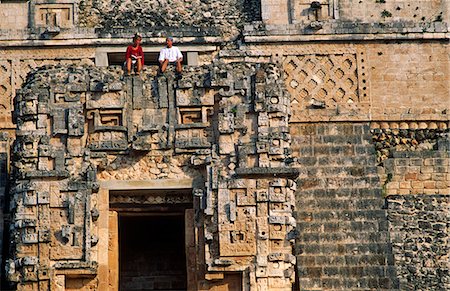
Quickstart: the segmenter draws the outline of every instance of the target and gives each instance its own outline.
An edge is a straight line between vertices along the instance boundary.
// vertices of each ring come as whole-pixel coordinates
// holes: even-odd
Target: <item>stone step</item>
[[[372,199],[357,199],[353,200],[349,199],[340,199],[342,200],[334,199],[324,199],[316,200],[310,199],[303,201],[299,201],[296,205],[297,209],[304,211],[322,211],[322,212],[327,210],[331,211],[358,210],[377,210],[385,208],[385,201],[382,199]]]
[[[378,255],[388,256],[392,255],[392,246],[388,243],[381,244],[375,243],[361,243],[345,244],[345,242],[338,242],[335,244],[330,243],[321,245],[320,247],[316,245],[318,254],[306,253],[311,249],[299,247],[299,252],[304,251],[301,255],[297,256],[298,263],[302,266],[345,266],[347,262],[345,256],[363,255],[367,256]]]
[[[323,277],[342,277],[344,278],[355,277],[355,276],[364,278],[365,277],[395,277],[396,273],[396,269],[395,266],[326,266],[304,267],[301,266],[299,270],[299,275],[312,274],[315,278],[316,276]]]
[[[377,198],[383,198],[381,188],[340,188],[338,189],[318,189],[302,190],[300,194],[302,199],[304,198],[313,197],[314,199],[319,198],[352,198],[350,199],[359,198],[368,198],[372,197]]]
[[[372,136],[368,134],[349,134],[321,134],[311,135],[307,138],[303,135],[293,135],[293,140],[298,144],[313,144],[315,145],[320,144],[341,145],[350,144],[348,145],[370,144],[370,139],[371,141]]]
[[[347,262],[344,255],[330,255],[301,255],[297,256],[297,262],[298,266],[305,267],[337,267],[348,268]],[[392,256],[392,252],[389,244],[379,244],[381,245],[373,244],[365,244],[359,247],[362,252],[364,247],[375,253],[373,254],[379,255]],[[384,265],[380,266],[371,266],[374,268],[392,268],[388,270],[392,273],[395,266]],[[351,251],[352,245],[344,246]]]
[[[300,179],[314,178],[319,176],[325,178],[334,177],[338,176],[344,178],[355,177],[378,176],[378,170],[376,166],[367,166],[363,164],[356,164],[354,165],[335,165],[313,166],[305,166],[298,169],[299,171]]]
[[[394,262],[393,261],[393,256],[390,254],[382,254],[360,255],[343,255],[339,256],[330,254],[329,256],[336,257],[335,261],[340,261],[344,260],[345,264],[344,266],[348,268],[360,266],[360,267],[377,266],[386,266],[388,265],[393,266]],[[300,271],[304,270],[315,269],[322,270],[323,268],[329,266],[303,266],[299,264],[298,267]],[[298,274],[302,276],[310,274],[309,272]],[[339,267],[339,265],[335,265],[335,267]]]
[[[337,210],[330,211],[325,210],[313,211],[302,209],[300,204],[298,207],[299,211],[295,212],[296,217],[298,222],[308,221],[312,222],[323,221],[331,222],[350,221],[373,221],[386,220],[387,215],[387,211],[385,209],[365,210],[345,210],[335,211]]]
[[[351,177],[338,177],[340,176],[317,178],[319,177],[312,177],[304,178],[300,176],[297,180],[297,186],[300,192],[303,190],[320,189],[329,189],[352,188],[378,188],[380,184],[380,179],[378,175],[371,175],[373,176]]]
[[[377,278],[366,276],[368,277],[354,278],[344,278],[346,277],[338,278],[301,278],[299,281],[299,289],[302,291],[312,290],[316,291],[321,290],[385,290],[396,291],[399,287],[399,283],[397,279],[389,277],[385,277]]]
[[[357,232],[342,232],[344,231],[328,232],[321,231],[315,232],[309,232],[299,233],[297,237],[298,239],[298,243],[318,243],[316,244],[325,243],[341,243],[345,244],[358,243],[382,243],[386,241],[378,241],[375,239],[389,237],[383,234],[387,231],[380,230],[379,232],[363,232],[365,231]],[[380,233],[377,236],[376,233]]]
[[[369,232],[388,231],[388,221],[380,221],[372,220],[370,221],[340,221],[331,222],[327,221],[305,222],[297,222],[297,230],[302,234],[324,232],[324,233],[341,232],[347,233],[352,232]]]
[[[335,242],[337,243],[323,244],[317,244],[313,243],[305,244],[300,244],[296,247],[297,255],[302,256],[325,255],[337,257],[342,256],[346,266],[363,264],[368,265],[393,265],[392,256],[392,249],[389,244],[381,244],[378,246],[367,247],[366,249],[369,253],[357,253],[361,250],[364,250],[362,246],[359,250],[354,244],[346,245],[345,242]],[[370,253],[371,250],[378,251],[375,253]],[[376,245],[376,243],[372,243],[372,245]]]
[[[292,139],[292,148],[295,153],[298,153],[299,156],[316,156],[316,157],[329,155],[342,156],[374,155],[376,151],[375,147],[371,144],[366,142],[363,143],[359,142],[354,143],[342,142],[334,143],[326,142],[322,140],[317,140],[312,143],[296,143],[294,139]],[[350,137],[350,140],[355,139],[355,137]]]
[[[345,233],[341,232],[325,233],[321,232],[304,234],[300,233],[297,242],[298,245],[301,245],[305,243],[312,244],[310,245],[314,246],[320,245],[320,243],[333,243],[337,244],[341,242],[348,244],[359,243],[384,243],[389,241],[389,233],[385,231],[381,231],[379,232],[353,232]],[[316,244],[312,242],[320,242]]]
[[[370,165],[376,165],[376,155],[371,153],[369,154],[360,154],[355,156],[355,154],[350,155],[328,156],[300,155],[296,158],[296,162],[300,165],[299,168],[311,166],[321,167],[322,166],[355,166],[362,165],[370,167]]]

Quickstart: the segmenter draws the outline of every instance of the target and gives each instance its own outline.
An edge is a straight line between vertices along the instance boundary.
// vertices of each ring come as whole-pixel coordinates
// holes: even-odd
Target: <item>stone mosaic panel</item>
[[[15,220],[13,254],[8,263],[8,279],[20,283],[19,291],[61,281],[57,275],[69,271],[80,276],[94,277],[102,275],[97,270],[104,242],[99,229],[99,217],[106,206],[99,203],[99,180],[158,179],[194,178],[202,181],[192,192],[192,196],[181,195],[112,195],[109,201],[112,205],[130,204],[151,205],[194,203],[196,224],[202,233],[197,248],[205,248],[192,259],[205,263],[206,275],[197,279],[197,285],[207,278],[232,272],[240,272],[253,285],[263,288],[290,289],[294,278],[293,271],[295,262],[291,245],[296,224],[293,218],[296,171],[288,166],[290,137],[288,127],[290,100],[283,87],[280,68],[273,64],[222,64],[188,69],[181,80],[175,80],[172,71],[158,79],[155,68],[144,71],[143,76],[120,79],[121,69],[56,65],[42,68],[29,77],[18,92],[16,100],[16,121],[18,125],[15,153],[12,211]],[[250,268],[251,274],[244,273]]]

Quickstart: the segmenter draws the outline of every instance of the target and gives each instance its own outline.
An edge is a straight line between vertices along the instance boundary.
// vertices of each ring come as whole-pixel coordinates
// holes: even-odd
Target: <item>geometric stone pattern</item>
[[[282,63],[286,73],[286,86],[291,94],[293,103],[301,108],[307,107],[319,103],[326,107],[335,107],[340,104],[345,103],[349,104],[359,102],[356,55],[352,54],[343,54],[339,55],[294,55],[286,56]]]
[[[10,98],[12,90],[11,83],[11,74],[12,76],[11,69],[11,61],[1,60],[0,63],[0,112],[2,112],[2,115],[6,113],[8,116],[11,109],[11,98]]]
[[[290,290],[294,279],[295,258],[292,253],[292,245],[295,238],[294,197],[296,171],[288,166],[290,141],[288,125],[290,105],[279,68],[275,65],[231,64],[221,64],[187,69],[181,80],[174,80],[172,71],[156,79],[156,70],[146,70],[142,78],[131,77],[120,80],[121,69],[68,66],[47,66],[36,71],[17,93],[15,107],[16,134],[11,208],[12,220],[12,254],[7,263],[9,280],[18,283],[18,289],[58,290],[65,275],[95,277],[98,273],[100,245],[99,226],[99,209],[106,206],[99,204],[99,181],[97,172],[120,167],[118,161],[131,157],[130,163],[141,159],[156,163],[158,170],[154,177],[162,180],[169,174],[160,170],[168,168],[179,172],[169,164],[175,160],[182,162],[183,172],[199,176],[205,183],[193,189],[192,195],[140,196],[112,195],[110,202],[114,205],[127,204],[194,204],[196,224],[200,226],[199,248],[204,248],[194,259],[207,265],[206,274],[201,273],[194,285],[214,276],[223,276],[230,272],[241,272],[245,283],[263,289]]]

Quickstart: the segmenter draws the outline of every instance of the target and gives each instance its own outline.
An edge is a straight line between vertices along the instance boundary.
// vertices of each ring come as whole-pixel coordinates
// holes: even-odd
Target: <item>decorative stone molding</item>
[[[377,121],[371,122],[371,129],[376,129],[389,130],[387,129],[396,130],[401,129],[403,130],[408,129],[412,130],[423,129],[436,129],[445,130],[450,127],[450,122],[446,121],[428,121],[423,121],[380,121],[382,122]]]

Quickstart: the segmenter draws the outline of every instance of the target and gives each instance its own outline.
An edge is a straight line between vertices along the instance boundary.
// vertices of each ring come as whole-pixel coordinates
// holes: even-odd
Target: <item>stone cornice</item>
[[[245,43],[269,43],[292,42],[306,42],[329,41],[383,41],[390,40],[394,41],[403,40],[448,40],[450,39],[450,33],[446,32],[436,33],[429,32],[431,33],[402,33],[358,34],[320,34],[322,35],[314,34],[282,34],[260,35],[248,35],[244,36]]]

